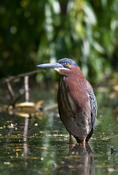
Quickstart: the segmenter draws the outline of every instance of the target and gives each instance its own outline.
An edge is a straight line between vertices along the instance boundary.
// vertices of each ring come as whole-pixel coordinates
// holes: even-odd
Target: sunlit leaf
[[[88,5],[84,5],[83,9],[86,15],[86,17],[85,17],[87,22],[93,25],[95,25],[97,21],[96,22],[96,17],[94,12],[92,8]]]

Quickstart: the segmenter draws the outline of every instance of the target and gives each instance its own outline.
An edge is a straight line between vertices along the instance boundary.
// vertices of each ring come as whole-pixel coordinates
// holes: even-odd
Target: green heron
[[[94,94],[93,89],[89,82],[86,79],[82,73],[79,66],[77,64],[74,60],[68,58],[64,58],[59,60],[57,61],[59,62],[52,64],[53,63],[42,64],[38,65],[38,67],[45,68],[52,68],[58,72],[61,76],[60,77],[58,92],[57,98],[60,117],[65,127],[69,133],[70,135],[70,139],[69,143],[72,144],[72,140],[71,135],[73,135],[79,144],[80,142],[84,147],[92,135],[95,123],[95,121],[97,113],[97,105],[96,98]]]

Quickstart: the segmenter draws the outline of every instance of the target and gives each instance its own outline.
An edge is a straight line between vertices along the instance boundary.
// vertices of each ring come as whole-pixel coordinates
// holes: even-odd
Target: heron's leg
[[[85,138],[82,142],[82,146],[85,147],[86,147],[86,142]]]
[[[72,136],[73,135],[69,134],[69,147],[72,148],[73,144]]]

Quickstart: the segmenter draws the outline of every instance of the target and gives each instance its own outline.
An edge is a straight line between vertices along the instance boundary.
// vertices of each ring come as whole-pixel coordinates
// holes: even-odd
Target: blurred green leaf
[[[118,1],[110,0],[111,1],[103,0],[99,1],[89,0],[75,0],[71,1],[67,0],[50,0],[46,1],[42,0],[33,1],[29,0],[22,0],[18,1],[14,0],[12,4],[7,0],[0,2],[0,46],[0,77],[6,77],[4,76],[14,75],[23,72],[30,71],[36,68],[35,64],[40,63],[49,62],[53,58],[58,59],[63,57],[67,57],[75,59],[78,62],[86,76],[91,75],[90,79],[95,79],[96,82],[104,80],[106,74],[108,74],[108,70],[118,69],[118,56],[117,52],[118,46],[118,11],[117,9],[118,5]],[[37,75],[37,80],[41,81],[45,78],[38,78],[39,75]],[[5,67],[3,63],[7,63]],[[95,66],[97,66],[97,70],[95,70]],[[52,77],[56,77],[53,74]],[[94,70],[96,73],[94,75]]]

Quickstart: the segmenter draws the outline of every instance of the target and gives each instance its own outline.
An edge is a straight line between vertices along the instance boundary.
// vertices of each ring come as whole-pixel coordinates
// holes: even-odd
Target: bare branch
[[[29,100],[29,76],[25,76],[24,79],[24,83],[25,97],[25,101],[28,102]]]
[[[40,72],[44,72],[44,70],[34,70],[36,71],[27,72],[22,74],[16,75],[18,76],[13,76],[3,79],[0,83],[5,83],[9,81],[9,82],[17,79],[20,78],[27,76],[30,76]]]

